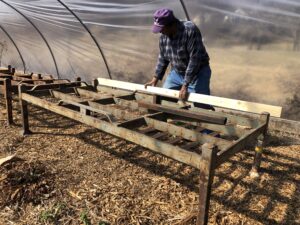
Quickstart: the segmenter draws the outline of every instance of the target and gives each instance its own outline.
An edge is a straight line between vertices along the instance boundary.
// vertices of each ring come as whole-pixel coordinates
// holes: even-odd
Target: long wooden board
[[[187,101],[192,102],[208,104],[215,106],[232,109],[248,112],[257,113],[268,112],[271,116],[276,117],[280,117],[281,115],[282,107],[278,106],[269,105],[258,103],[244,101],[220,97],[204,95],[202,94],[190,93]],[[140,91],[146,93],[158,95],[175,98],[179,99],[179,91],[157,87],[150,86],[145,89],[144,85],[139,84],[107,79],[103,78],[98,78],[97,80],[99,85],[104,86],[117,88],[125,90],[134,91]]]

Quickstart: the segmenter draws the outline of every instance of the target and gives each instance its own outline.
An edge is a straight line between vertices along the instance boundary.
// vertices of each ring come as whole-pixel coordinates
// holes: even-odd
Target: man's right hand
[[[147,86],[156,86],[158,82],[158,78],[157,77],[153,77],[153,79],[149,82],[147,82],[144,86],[146,90]]]

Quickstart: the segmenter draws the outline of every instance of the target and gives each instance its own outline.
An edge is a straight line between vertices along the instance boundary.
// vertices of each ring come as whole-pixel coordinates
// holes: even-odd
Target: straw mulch
[[[0,113],[0,158],[17,153],[16,158],[0,167],[0,224],[83,224],[87,225],[122,224],[178,224],[187,217],[197,208],[198,196],[198,172],[194,169],[148,151],[135,145],[97,130],[43,110],[30,107],[30,125],[34,134],[26,137],[20,135],[20,115],[15,113],[16,126],[9,127],[5,126],[4,115]],[[300,224],[300,145],[290,145],[270,139],[262,164],[261,176],[257,179],[252,179],[249,175],[253,158],[253,151],[247,150],[236,155],[217,170],[214,182],[210,207],[209,224],[250,224]],[[193,220],[189,220],[188,224],[193,224]]]

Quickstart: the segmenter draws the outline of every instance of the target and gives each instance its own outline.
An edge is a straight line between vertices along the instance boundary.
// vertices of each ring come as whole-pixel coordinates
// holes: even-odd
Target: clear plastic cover
[[[158,54],[158,41],[159,35],[151,33],[152,17],[154,10],[163,7],[171,8],[179,19],[184,20],[188,17],[197,24],[202,33],[204,41],[211,59],[212,74],[211,87],[213,95],[278,105],[288,104],[289,99],[293,99],[299,90],[300,28],[300,2],[296,0],[177,0],[84,0],[5,0],[26,16],[37,28],[48,42],[48,46],[38,32],[25,18],[12,8],[0,1],[0,23],[10,34],[18,45],[26,63],[27,71],[46,73],[57,75],[54,61],[49,48],[52,50],[60,76],[67,78],[79,76],[88,81],[98,77],[109,77],[109,72],[113,79],[144,83],[153,76]],[[0,31],[0,41],[8,44],[9,49],[2,57],[2,64],[10,63],[22,70],[22,64],[19,58],[18,53],[2,31]]]
[[[44,58],[45,62],[51,63],[52,71],[50,72],[54,75],[60,75],[60,77],[72,78],[79,76],[87,80],[101,76],[102,77],[108,77],[104,62],[95,44],[88,33],[76,18],[76,17],[69,12],[67,8],[66,8],[56,0],[17,0],[13,1],[8,1],[11,5],[21,11],[37,28],[43,35],[47,42],[50,48],[49,49],[44,41],[38,44],[48,52],[51,50],[53,53],[54,59],[51,55],[46,58]],[[53,68],[54,61],[56,61],[58,73],[57,73],[56,68]]]
[[[279,105],[285,105],[288,98],[294,98],[295,93],[299,91],[300,83],[299,79],[300,59],[300,1],[287,0],[184,0],[185,4],[192,20],[199,26],[203,34],[204,40],[211,57],[211,63],[213,74],[211,83],[212,85],[213,94],[221,96]]]
[[[96,38],[102,48],[112,75],[112,79],[127,80],[137,82],[144,82],[149,79],[154,75],[154,69],[157,59],[158,37],[150,32],[150,28],[153,22],[152,14],[158,8],[165,7],[172,8],[179,18],[184,18],[184,13],[179,1],[169,0],[151,1],[135,0],[127,0],[97,1],[89,0],[85,1],[73,0],[65,0],[64,2],[76,13],[89,28]]]
[[[23,64],[21,59],[16,48],[13,43],[14,42],[14,38],[13,40],[9,39],[12,38],[8,32],[0,25],[0,67],[4,66],[7,67],[7,65],[13,65],[18,68],[23,68]]]
[[[51,74],[55,73],[55,69],[53,61],[49,60],[51,56],[48,49],[45,45],[42,39],[39,34],[25,18],[20,14],[12,8],[0,1],[0,7],[1,25],[10,35],[14,40],[24,58],[27,70],[37,72],[51,73]],[[17,54],[13,57],[18,58],[20,57]],[[23,67],[17,69],[23,70]],[[10,50],[7,51],[11,54]]]

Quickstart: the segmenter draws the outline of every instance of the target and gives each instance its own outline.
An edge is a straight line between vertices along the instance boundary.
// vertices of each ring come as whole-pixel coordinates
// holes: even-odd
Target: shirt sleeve
[[[189,61],[185,74],[184,80],[184,84],[188,85],[193,79],[199,70],[199,68],[201,64],[201,62],[205,56],[202,56],[202,53],[206,52],[205,48],[202,41],[202,37],[199,29],[198,29],[195,25],[193,30],[192,28],[188,36],[187,45],[187,50],[189,54]]]
[[[156,69],[155,73],[157,78],[160,80],[162,80],[162,79],[169,64],[169,61],[165,58],[164,53],[164,44],[162,38],[160,38],[159,45],[160,53],[159,51],[157,66],[156,64]]]

